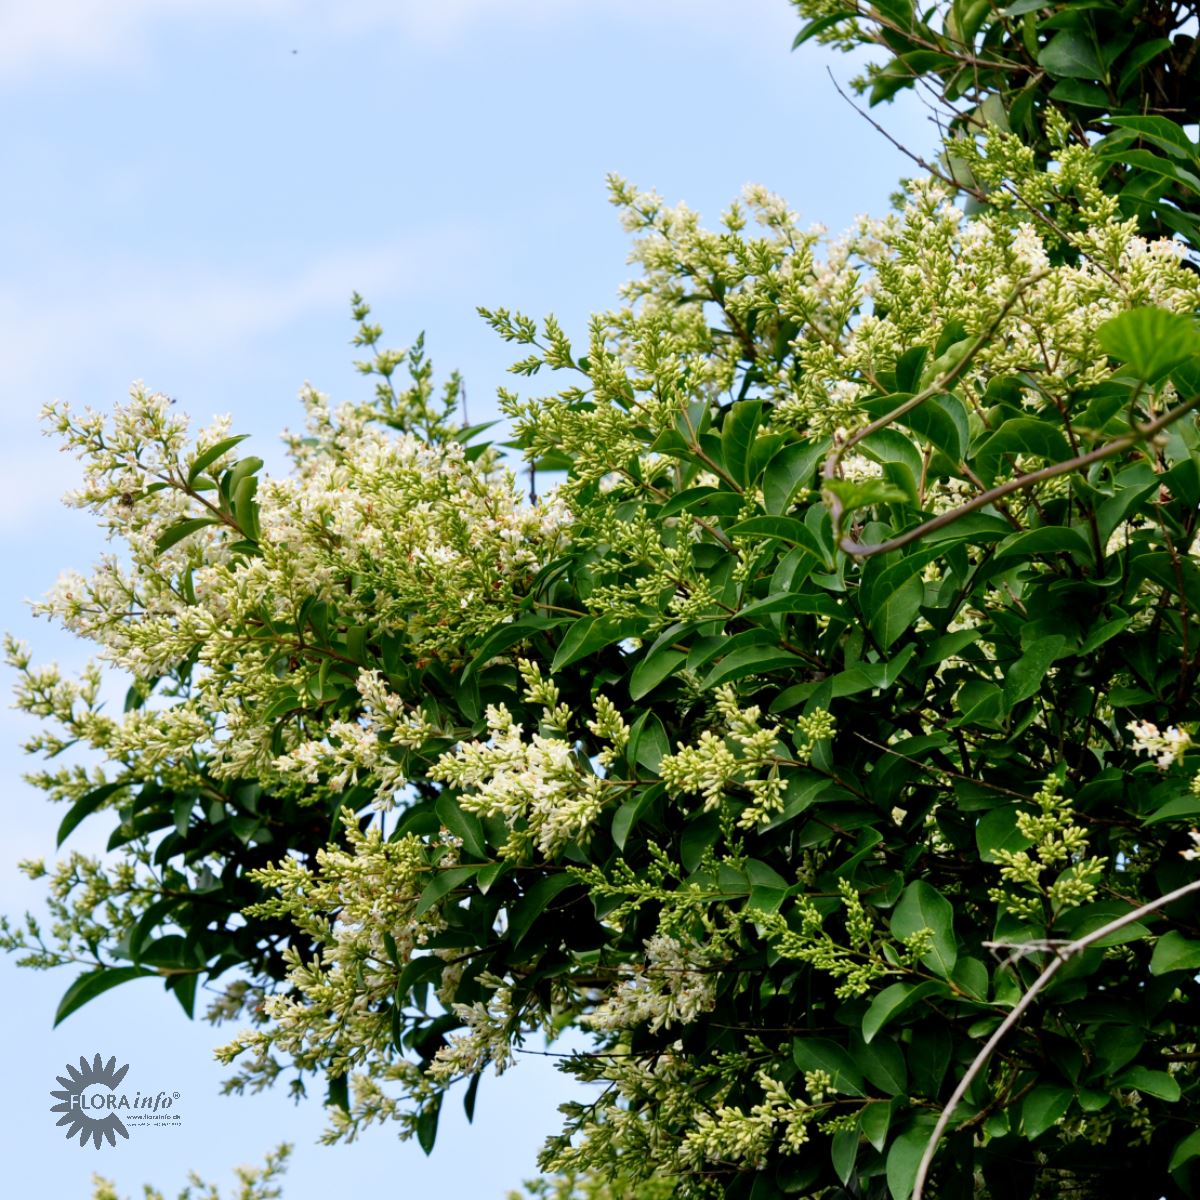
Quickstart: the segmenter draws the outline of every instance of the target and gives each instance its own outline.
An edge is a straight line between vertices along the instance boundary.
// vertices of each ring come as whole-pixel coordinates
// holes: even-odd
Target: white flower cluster
[[[1131,721],[1127,726],[1134,736],[1133,749],[1156,759],[1159,769],[1165,770],[1181,759],[1192,743],[1190,734],[1173,725],[1160,732],[1155,723],[1144,721]]]
[[[175,783],[202,770],[218,778],[253,778],[284,789],[324,781],[335,791],[369,777],[384,808],[405,781],[394,752],[422,741],[425,727],[419,713],[398,713],[370,659],[389,638],[422,666],[435,660],[460,664],[464,640],[510,616],[534,573],[563,546],[567,513],[559,503],[528,505],[510,475],[469,461],[457,440],[431,445],[380,427],[363,407],[345,406],[333,413],[320,395],[307,393],[311,439],[294,439],[295,473],[286,479],[258,478],[259,460],[236,461],[228,430],[226,418],[215,423],[190,447],[186,420],[166,397],[138,389],[108,418],[55,405],[45,410],[49,426],[84,463],[84,482],[69,502],[92,509],[123,552],[107,555],[90,575],[68,573],[35,609],[97,646],[102,658],[131,674],[138,685],[185,672],[188,699],[114,721],[94,715],[71,735]],[[362,718],[333,715],[327,701],[341,694],[357,673]],[[343,632],[359,636],[359,661],[327,641]],[[239,475],[237,505],[218,500],[218,480]]]
[[[273,761],[274,770],[282,777],[313,785],[323,781],[328,790],[340,793],[351,783],[370,780],[375,790],[374,808],[389,811],[406,782],[402,764],[395,759],[392,750],[414,749],[440,732],[419,710],[409,709],[389,688],[381,672],[364,670],[358,674],[357,689],[363,704],[362,716],[356,721],[333,720],[321,738],[309,739]]]
[[[632,968],[632,974],[620,983],[593,1012],[581,1018],[583,1023],[596,1030],[610,1032],[648,1024],[650,1032],[674,1025],[687,1025],[716,1003],[718,960],[703,947],[695,943],[685,944],[677,938],[660,932],[645,942],[645,959]]]
[[[808,1125],[816,1114],[812,1106],[790,1096],[785,1086],[766,1072],[760,1072],[755,1079],[765,1092],[763,1101],[751,1107],[748,1113],[738,1106],[721,1105],[713,1112],[702,1112],[684,1138],[683,1154],[697,1165],[705,1161],[743,1162],[760,1167],[764,1165],[767,1153],[777,1141],[786,1153],[797,1154],[808,1140]]]
[[[786,778],[780,774],[780,765],[793,761],[782,742],[783,730],[779,725],[760,726],[761,710],[757,705],[741,709],[736,687],[725,684],[716,691],[716,711],[723,719],[726,731],[724,737],[706,729],[693,747],[680,744],[675,754],[664,756],[658,770],[673,795],[692,790],[703,795],[705,812],[717,807],[731,784],[744,789],[751,798],[739,816],[739,825],[746,829],[767,820],[782,809]],[[835,734],[834,718],[822,708],[799,718],[796,723],[796,761],[805,762],[817,742]]]
[[[433,778],[463,792],[459,802],[463,809],[483,817],[501,816],[512,830],[501,856],[524,860],[534,845],[547,860],[555,857],[567,842],[583,838],[603,806],[604,780],[583,770],[574,746],[561,738],[536,733],[526,741],[520,724],[515,723],[506,705],[487,706],[488,740],[458,744],[452,753],[444,754],[429,772]]]

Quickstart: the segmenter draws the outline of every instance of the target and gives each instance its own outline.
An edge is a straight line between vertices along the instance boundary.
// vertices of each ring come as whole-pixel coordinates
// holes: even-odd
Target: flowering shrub
[[[934,101],[950,139],[941,171],[977,201],[990,201],[995,183],[976,177],[958,148],[994,127],[1018,135],[1043,165],[1055,159],[1055,138],[1046,135],[1047,118],[1058,120],[1078,144],[1094,144],[1099,182],[1146,231],[1183,238],[1195,249],[1200,247],[1196,210],[1200,189],[1200,151],[1190,133],[1200,119],[1200,47],[1196,37],[1197,5],[1191,0],[1169,5],[1122,0],[1090,0],[1085,6],[1065,0],[1018,0],[1000,7],[981,0],[943,0],[920,7],[909,0],[889,0],[869,5],[853,0],[790,0],[804,22],[794,45],[813,39],[847,49],[867,48],[879,54],[853,86],[875,107],[904,89],[920,87]]]
[[[526,503],[495,452],[453,425],[454,387],[438,407],[420,354],[406,392],[392,382],[401,360],[356,307],[376,400],[337,409],[309,394],[310,437],[292,440],[293,474],[269,480],[222,423],[195,438],[163,398],[139,392],[112,419],[51,408],[49,424],[85,462],[84,504],[125,549],[59,586],[42,607],[134,678],[122,717],[102,712],[96,670],[72,683],[10,643],[20,706],[50,723],[29,749],[52,756],[75,741],[101,752],[104,768],[54,767],[33,778],[66,808],[60,842],[82,821],[110,821],[115,864],[76,855],[49,869],[53,929],[6,927],[33,965],[88,964],[63,999],[59,1019],[110,985],[157,974],[191,1012],[199,982],[218,992],[208,1015],[246,1023],[222,1050],[237,1089],[325,1076],[333,1140],[385,1121],[431,1149],[444,1096],[459,1088],[471,1114],[483,1073],[508,1069],[523,1038],[575,1028],[592,1041],[564,1065],[589,1087],[543,1150],[542,1169],[591,1195],[908,1197],[929,1131],[956,1081],[1059,941],[1076,939],[1188,880],[1200,791],[1189,752],[1200,654],[1198,280],[1175,241],[1145,240],[1103,186],[1098,158],[1051,121],[1057,167],[1046,175],[1023,144],[1001,133],[961,151],[998,200],[968,218],[935,180],[912,182],[898,211],[831,241],[755,187],[709,232],[692,212],[612,181],[641,272],[577,350],[558,324],[496,309],[484,317],[524,354],[515,374],[565,379],[547,394],[501,393],[521,448],[566,479],[538,503]],[[1198,911],[1188,898],[1071,959],[967,1094],[934,1171],[938,1196],[1191,1195],[1199,1152]]]

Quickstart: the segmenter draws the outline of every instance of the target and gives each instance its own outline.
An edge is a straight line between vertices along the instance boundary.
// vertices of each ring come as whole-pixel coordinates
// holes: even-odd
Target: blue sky
[[[848,81],[853,64],[815,46],[788,52],[797,24],[785,0],[350,0],[335,7],[305,0],[0,0],[0,84],[5,184],[0,190],[0,531],[7,568],[0,578],[1,625],[32,642],[39,657],[78,666],[87,650],[27,614],[23,600],[41,594],[64,567],[86,567],[102,547],[86,516],[63,509],[58,496],[74,483],[73,464],[39,433],[38,410],[51,397],[105,409],[137,379],[173,396],[200,424],[225,411],[269,464],[279,464],[277,432],[298,420],[297,390],[306,380],[342,399],[365,389],[351,367],[349,293],[364,293],[395,346],[424,330],[435,364],[464,371],[473,421],[490,417],[512,353],[475,316],[476,304],[556,313],[570,332],[612,301],[625,272],[626,239],[605,199],[604,174],[613,170],[714,217],[750,181],[783,193],[804,218],[839,230],[861,211],[882,212],[897,178],[912,167],[837,96],[826,70]],[[70,975],[21,972],[0,960],[9,1046],[2,1148],[11,1194],[83,1198],[96,1168],[133,1196],[148,1179],[174,1194],[190,1166],[225,1184],[231,1168],[287,1138],[297,1145],[285,1197],[309,1200],[387,1180],[391,1195],[498,1196],[534,1171],[536,1150],[570,1088],[547,1059],[530,1054],[502,1080],[485,1080],[472,1130],[451,1105],[432,1159],[382,1129],[351,1148],[315,1145],[323,1119],[315,1102],[296,1108],[282,1095],[222,1099],[211,1051],[224,1032],[188,1022],[153,982],[113,990],[51,1031],[52,1012]],[[99,1151],[67,1143],[53,1126],[48,1093],[64,1062],[99,1051],[131,1063],[130,1085],[178,1088],[184,1125]],[[50,854],[59,816],[23,781],[18,741],[31,727],[7,709],[0,714],[5,816],[0,908],[12,914],[37,905],[38,891],[14,872],[17,858]],[[883,113],[889,128],[912,147],[927,148],[933,135],[911,101]]]

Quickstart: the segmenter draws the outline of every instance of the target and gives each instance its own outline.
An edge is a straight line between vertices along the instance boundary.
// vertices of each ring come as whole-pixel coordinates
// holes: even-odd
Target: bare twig
[[[987,200],[987,194],[981,189],[964,184],[944,172],[917,153],[903,144],[861,107],[846,95],[831,70],[827,67],[827,72],[839,96],[893,146],[923,170],[949,186],[956,191],[963,191],[982,203]]]
[[[838,548],[857,558],[864,558],[898,549],[956,521],[971,512],[986,506],[1015,491],[1084,468],[1113,455],[1132,448],[1153,436],[1200,405],[1200,393],[1152,421],[1135,427],[1129,434],[1123,435],[1086,454],[1019,476],[976,497],[959,507],[946,512],[883,543],[870,544],[856,542],[848,537],[841,537]]]
[[[1040,271],[1018,282],[985,329],[978,334],[957,361],[928,385],[887,413],[834,444],[824,464],[822,476],[826,481],[837,477],[845,454],[869,436],[887,427],[931,398],[948,390],[971,366],[976,356],[991,340],[1016,302],[1027,289],[1044,278],[1047,272]],[[848,553],[867,556],[863,549],[850,549],[861,545],[841,535],[844,508],[839,497],[827,491],[826,500],[834,530],[838,533],[840,546]],[[878,549],[869,549],[868,553],[877,553]]]
[[[1035,998],[1065,963],[1107,936],[1195,891],[1200,890],[1199,878],[1111,921],[1081,938],[1062,944],[1041,942],[1036,946],[1054,953],[1055,957],[1032,984],[992,1035],[969,1066],[946,1105],[933,1131],[917,1169],[911,1200],[922,1200],[924,1186],[939,1144],[958,1106],[1000,1042],[1018,1023]]]

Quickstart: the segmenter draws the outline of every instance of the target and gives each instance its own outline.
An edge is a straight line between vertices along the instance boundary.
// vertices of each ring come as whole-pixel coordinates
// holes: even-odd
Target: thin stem
[[[1200,878],[1166,894],[1109,922],[1081,938],[1062,944],[1038,943],[1038,947],[1052,950],[1056,956],[1035,980],[976,1056],[964,1074],[938,1120],[919,1164],[910,1200],[922,1200],[926,1180],[939,1144],[947,1129],[955,1111],[999,1044],[1018,1023],[1035,998],[1049,983],[1060,968],[1071,959],[1102,939],[1187,895],[1200,889]]]
[[[898,549],[951,524],[968,514],[1016,491],[1089,466],[1097,462],[1134,447],[1157,433],[1200,405],[1200,393],[1149,423],[1137,426],[1130,434],[1123,435],[1088,453],[1015,478],[980,495],[956,509],[951,510],[883,543],[871,544],[855,542],[849,537],[842,537],[838,545],[844,552],[858,558],[864,558]]]

